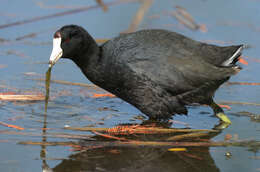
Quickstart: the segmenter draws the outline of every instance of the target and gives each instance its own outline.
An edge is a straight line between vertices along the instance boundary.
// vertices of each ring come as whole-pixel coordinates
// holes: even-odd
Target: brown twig
[[[169,141],[176,141],[184,139],[198,138],[202,137],[209,136],[209,133],[205,133],[197,132],[199,133],[195,132],[197,133],[190,133],[181,135],[173,136],[166,139]]]
[[[2,122],[0,122],[0,126],[1,125],[8,127],[13,128],[20,130],[24,130],[24,128],[14,125],[9,124]]]
[[[46,5],[42,2],[35,2],[37,6],[41,7],[39,8],[50,9],[73,9],[83,7],[81,6],[72,6],[58,5],[53,6],[47,5]]]
[[[260,83],[256,83],[242,82],[227,82],[227,85],[246,85],[259,86],[260,84]]]
[[[228,142],[224,141],[210,142],[166,142],[146,141],[116,141],[112,142],[106,141],[107,142],[96,141],[86,142],[85,144],[88,146],[103,146],[116,147],[120,146],[120,147],[124,146],[129,147],[143,146],[154,147],[225,147],[229,146],[244,147],[248,147],[255,146],[259,147],[260,145],[260,141],[256,141],[252,140],[254,141],[248,141]],[[73,142],[37,142],[28,141],[24,142],[18,142],[18,144],[35,145],[56,146],[61,145],[59,146],[64,146],[79,145],[79,143]],[[82,142],[80,146],[84,146]]]
[[[104,12],[106,12],[108,10],[108,6],[102,1],[104,0],[96,0],[97,3],[102,7]]]
[[[178,6],[177,11],[172,12],[172,15],[181,23],[187,27],[192,30],[196,30],[199,29],[199,25],[195,23],[195,22],[192,17],[185,9]]]
[[[132,132],[137,133],[154,133],[152,134],[159,133],[177,133],[184,132],[182,133],[199,132],[220,132],[216,130],[200,129],[185,129],[163,128],[149,127],[144,127],[142,128],[131,128],[131,130],[135,130]],[[81,131],[90,131],[107,132],[112,133],[111,130],[111,128],[101,128],[85,127],[79,128],[81,127],[66,127],[65,129]],[[117,132],[119,131],[114,131]]]
[[[44,95],[40,95],[40,94],[38,95],[0,95],[0,100],[5,101],[40,101],[45,100],[45,96]]]
[[[244,105],[249,105],[256,106],[260,106],[260,104],[258,103],[247,102],[243,102],[229,101],[224,101],[219,103],[224,104],[231,104]]]
[[[124,138],[117,137],[105,134],[100,133],[95,131],[91,131],[97,135],[101,136],[105,138],[117,140],[122,141],[130,141]]]
[[[185,8],[178,6],[176,6],[176,11],[174,11],[170,14],[173,16],[182,24],[192,30],[196,30],[200,29],[200,31],[205,32],[207,32],[207,29],[205,25],[203,24],[200,25],[196,23],[192,16],[189,14]]]
[[[148,11],[151,6],[153,2],[153,0],[143,0],[141,1],[141,5],[140,7],[133,18],[131,23],[128,29],[122,33],[128,33],[136,31],[138,28],[138,27],[142,21],[146,12]]]
[[[229,110],[231,109],[231,107],[227,105],[219,104],[217,105],[221,107],[221,108],[225,108]]]
[[[29,141],[25,141],[23,142],[18,142],[18,144],[29,145],[37,145],[52,146],[70,146],[79,145],[75,142],[37,142]]]
[[[97,85],[92,84],[78,83],[66,81],[60,80],[51,80],[50,82],[59,84],[70,85],[85,87],[92,88],[100,88],[96,86]],[[45,78],[34,78],[30,80],[45,81]]]
[[[59,133],[49,133],[44,136],[48,137],[59,138],[76,139],[89,139],[87,140],[91,139],[92,140],[91,136],[89,135],[81,135],[75,134]],[[12,135],[16,135],[29,136],[41,137],[43,135],[40,133],[24,132],[8,131],[4,130],[0,130],[0,134]]]
[[[98,5],[94,5],[96,6],[87,6],[75,9],[73,9],[62,12],[57,13],[44,16],[39,16],[28,19],[23,20],[11,23],[0,25],[0,29],[3,29],[9,27],[21,25],[34,22],[41,21],[41,20],[53,18],[62,16],[69,15],[81,12],[96,9],[101,7]],[[107,6],[117,5],[119,4],[132,2],[136,2],[138,0],[123,0],[125,1],[119,0],[118,0],[105,4]]]
[[[102,44],[100,43],[104,43],[110,40],[108,39],[95,39],[96,42]]]
[[[100,94],[95,93],[90,97],[95,98],[106,97],[115,98],[116,96],[110,93]]]
[[[195,28],[196,29],[200,28],[198,27],[200,26],[196,24],[193,18],[190,13],[188,13],[186,9],[182,7],[177,5],[176,8],[178,14],[179,14],[192,24]]]
[[[245,65],[248,65],[249,64],[248,61],[241,57],[238,59],[239,62]]]

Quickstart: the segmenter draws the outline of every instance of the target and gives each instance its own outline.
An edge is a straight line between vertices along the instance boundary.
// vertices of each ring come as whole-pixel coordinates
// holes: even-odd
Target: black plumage
[[[81,27],[74,25],[69,25],[63,27],[56,32],[60,34],[61,40],[62,58],[68,58],[74,61],[84,74],[90,81],[136,107],[145,114],[151,118],[162,119],[166,119],[170,117],[174,114],[187,114],[187,110],[185,106],[196,103],[210,105],[216,113],[223,113],[222,109],[214,103],[213,98],[216,89],[233,75],[237,73],[241,68],[235,64],[238,60],[243,46],[239,45],[222,47],[199,42],[174,32],[163,30],[143,30],[133,33],[123,34],[99,46],[86,30]]]

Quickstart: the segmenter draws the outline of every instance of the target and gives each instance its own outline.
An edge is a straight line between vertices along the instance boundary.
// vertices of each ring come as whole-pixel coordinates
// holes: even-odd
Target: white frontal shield
[[[59,60],[62,55],[63,52],[61,48],[61,39],[59,36],[58,38],[54,38],[53,41],[53,47],[51,55],[49,61],[49,67],[51,67]]]

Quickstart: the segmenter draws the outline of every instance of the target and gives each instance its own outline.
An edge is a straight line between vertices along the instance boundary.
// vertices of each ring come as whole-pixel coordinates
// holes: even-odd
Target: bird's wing
[[[153,81],[162,87],[170,91],[174,94],[182,93],[191,90],[208,82],[212,82],[225,79],[236,72],[231,68],[218,66],[208,60],[204,60],[207,56],[211,59],[210,55],[215,54],[213,51],[198,53],[202,43],[195,41],[173,32],[167,32],[159,30],[149,30],[147,31],[142,31],[130,34],[126,34],[116,38],[103,45],[104,51],[114,49],[112,51],[106,60],[111,62],[108,67],[112,68],[113,65],[119,74],[121,69],[123,71],[127,70],[137,76],[143,76]]]
[[[228,66],[233,65],[237,62],[239,57],[241,56],[244,45],[235,45],[222,47],[214,45],[209,44],[201,43],[201,47],[200,45],[198,51],[196,51],[196,54],[201,57],[207,62],[213,64],[217,66]]]

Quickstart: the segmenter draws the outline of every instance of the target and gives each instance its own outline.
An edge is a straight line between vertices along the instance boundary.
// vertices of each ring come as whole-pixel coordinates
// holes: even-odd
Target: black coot
[[[220,107],[212,100],[216,89],[233,75],[240,71],[240,67],[235,64],[239,59],[244,45],[238,45],[222,47],[198,42],[177,33],[165,30],[153,29],[155,30],[143,30],[136,32],[127,34],[123,34],[99,46],[86,30],[79,26],[73,25],[67,25],[58,30],[54,35],[53,48],[50,60],[50,66],[54,65],[59,58],[68,58],[74,61],[88,79],[97,85],[138,108],[142,112],[153,119],[165,119],[169,118],[174,114],[187,114],[187,110],[185,106],[197,103],[209,105],[215,113],[225,124],[229,125],[231,122]]]

